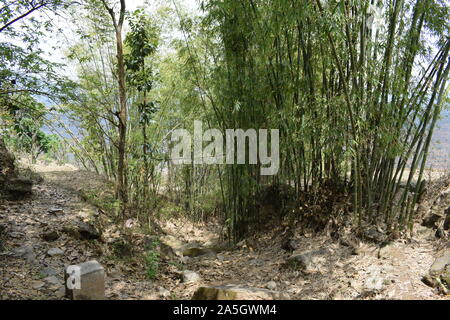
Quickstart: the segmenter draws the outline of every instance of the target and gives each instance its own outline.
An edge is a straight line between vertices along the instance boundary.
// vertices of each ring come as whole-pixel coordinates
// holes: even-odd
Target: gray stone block
[[[105,270],[97,261],[93,260],[81,264],[69,266],[65,269],[65,279],[66,297],[72,300],[105,300]]]

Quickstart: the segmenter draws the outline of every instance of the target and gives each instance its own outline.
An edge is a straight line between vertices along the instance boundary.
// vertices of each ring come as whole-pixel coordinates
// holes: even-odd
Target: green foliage
[[[94,190],[84,190],[80,191],[82,196],[83,200],[111,214],[117,212],[119,205],[118,201],[113,195],[93,189]]]
[[[369,224],[381,224],[389,231],[405,228],[406,222],[411,220],[419,195],[418,188],[410,198],[405,190],[399,202],[397,195],[405,178],[409,186],[417,179],[420,187],[434,126],[442,109],[448,106],[447,78],[449,70],[448,7],[443,0],[411,1],[351,1],[257,0],[251,1],[211,0],[201,2],[202,15],[197,17],[188,14],[174,2],[174,9],[164,8],[151,16],[142,8],[125,15],[130,27],[124,42],[127,96],[126,175],[131,213],[144,221],[155,216],[172,217],[174,213],[183,212],[196,220],[220,210],[229,229],[229,238],[234,241],[243,236],[247,221],[257,221],[261,217],[254,196],[269,185],[288,185],[296,201],[302,202],[304,197],[317,200],[328,186],[341,189],[346,201],[351,198],[355,228]],[[72,92],[70,83],[55,74],[58,67],[43,59],[32,41],[32,34],[24,32],[30,48],[20,48],[10,43],[0,44],[0,101],[2,106],[19,110],[18,101],[35,111],[20,120],[10,111],[4,119],[23,141],[34,135],[43,150],[51,150],[57,142],[39,133],[41,119],[47,114],[31,95],[16,96],[21,89],[62,96],[57,110],[77,126],[76,134],[67,128],[71,148],[85,168],[96,171],[115,181],[118,175],[118,163],[120,128],[114,29],[101,0],[92,0],[72,12],[74,31],[78,38],[67,49],[67,55],[76,68],[77,90]],[[260,176],[259,167],[250,165],[176,166],[170,163],[170,133],[177,128],[192,130],[193,120],[202,120],[209,128],[280,129],[280,169],[277,177]],[[118,202],[88,194],[94,203],[114,209]],[[334,220],[331,209],[322,220]],[[178,30],[169,36],[170,30],[179,22]],[[12,19],[12,11],[4,15],[5,21]],[[149,262],[158,258],[150,253]]]
[[[147,276],[150,280],[154,280],[157,276],[159,268],[159,263],[160,259],[159,257],[159,253],[157,250],[158,242],[156,241],[152,241],[148,247],[146,252],[145,259],[147,270]]]

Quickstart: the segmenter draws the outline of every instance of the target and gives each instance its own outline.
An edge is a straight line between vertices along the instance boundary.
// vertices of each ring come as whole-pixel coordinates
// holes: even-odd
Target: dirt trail
[[[175,260],[169,263],[162,263],[159,276],[154,282],[145,278],[145,267],[132,259],[128,261],[119,261],[110,255],[111,245],[104,241],[76,239],[61,231],[63,227],[77,221],[88,221],[100,215],[99,210],[80,199],[77,191],[81,189],[96,189],[105,182],[94,175],[67,166],[59,167],[42,166],[35,168],[44,178],[44,182],[34,187],[32,196],[25,200],[0,203],[0,224],[6,227],[6,236],[0,249],[0,299],[63,299],[63,271],[65,266],[95,259],[103,265],[107,272],[107,299],[190,299],[197,288],[204,285],[231,284],[264,288],[270,280],[275,282],[277,290],[287,293],[291,299],[446,299],[421,282],[421,278],[428,270],[434,259],[436,248],[429,229],[419,227],[414,241],[399,241],[381,250],[366,244],[361,247],[358,255],[352,255],[349,249],[325,237],[301,237],[297,239],[304,250],[326,248],[326,252],[315,264],[315,268],[307,274],[286,267],[285,263],[290,254],[281,249],[281,235],[268,234],[235,249],[211,255]],[[162,226],[165,232],[174,236],[187,243],[194,242],[205,244],[217,242],[217,225],[199,225],[180,219],[167,222]],[[182,283],[179,274],[183,270],[193,270],[201,276],[201,280],[194,283]],[[53,241],[45,241],[41,235],[55,230],[59,231],[59,238]],[[371,280],[381,283],[382,289],[368,292],[367,287]],[[51,257],[48,251],[53,247],[62,250]],[[169,294],[161,296],[161,288],[168,290]]]

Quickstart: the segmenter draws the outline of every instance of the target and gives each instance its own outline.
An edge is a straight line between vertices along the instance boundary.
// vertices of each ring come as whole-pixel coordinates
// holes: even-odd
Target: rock
[[[434,212],[432,212],[426,216],[422,221],[422,225],[429,228],[437,228],[438,223],[443,217],[440,215]]]
[[[166,235],[166,236],[160,238],[159,240],[159,244],[161,255],[162,257],[166,259],[170,259],[183,256],[183,252],[185,245],[185,244],[176,238],[170,235]]]
[[[422,282],[429,286],[433,288],[435,288],[439,286],[439,282],[428,274],[422,278]]]
[[[43,233],[42,232],[41,238],[42,236],[42,239],[48,242],[52,242],[57,240],[59,237],[59,233],[56,231],[48,231]]]
[[[450,265],[450,251],[448,251],[436,259],[430,268],[429,273],[432,277],[436,277],[441,275],[444,271],[447,265]]]
[[[105,270],[97,261],[93,260],[78,265],[68,266],[65,270],[65,278],[66,296],[72,300],[105,300]]]
[[[45,283],[42,281],[33,281],[32,284],[32,288],[36,290],[40,289],[45,286]]]
[[[52,248],[47,251],[47,254],[52,257],[55,256],[64,254],[64,251],[58,248]]]
[[[5,185],[5,189],[11,194],[14,196],[22,196],[28,194],[30,194],[32,190],[32,181],[28,179],[19,177],[17,178],[12,178],[6,181]]]
[[[213,249],[207,248],[195,247],[191,247],[183,250],[182,254],[183,256],[192,257],[196,257],[205,255],[214,256],[215,256],[215,252]]]
[[[33,246],[29,245],[26,245],[19,248],[17,248],[13,250],[13,254],[14,256],[26,259],[28,263],[34,263],[36,260],[36,255],[35,255]]]
[[[266,288],[270,290],[275,290],[277,286],[276,282],[275,281],[271,281],[266,284]]]
[[[65,233],[70,236],[76,239],[81,240],[81,237],[79,233],[75,227],[71,226],[65,226],[62,228],[62,232]]]
[[[183,283],[194,283],[200,281],[201,278],[199,274],[193,271],[187,270],[181,272],[181,278]]]
[[[430,268],[428,274],[423,277],[422,281],[427,285],[434,288],[438,288],[442,293],[447,294],[450,292],[450,251],[447,247],[447,250],[436,259]]]
[[[171,294],[169,290],[168,290],[163,287],[159,287],[158,290],[158,295],[163,298],[167,298],[170,297]]]
[[[303,271],[307,273],[314,271],[316,262],[317,263],[319,257],[327,253],[327,249],[320,249],[318,250],[309,251],[303,252],[295,252],[289,257],[287,261],[288,265],[293,266],[291,267],[299,268]]]
[[[283,293],[266,289],[258,288],[246,287],[235,285],[222,285],[224,286],[219,286],[201,287],[197,289],[192,298],[192,300],[278,300],[289,299],[288,295]]]
[[[43,269],[40,271],[40,275],[41,274],[46,277],[53,276],[59,275],[58,274],[58,272],[56,270],[49,267],[47,267]]]
[[[82,239],[87,240],[92,240],[99,239],[101,235],[99,231],[93,226],[90,224],[83,222],[78,222],[77,227],[78,234],[79,234]]]
[[[286,250],[291,252],[296,250],[300,248],[300,244],[298,240],[292,239],[287,239],[282,245],[282,249]]]
[[[450,231],[450,207],[445,210],[445,217],[444,221],[443,228],[445,231]]]
[[[386,235],[380,232],[374,228],[370,228],[364,232],[364,238],[369,241],[372,242],[376,243],[380,243],[386,240]]]
[[[446,233],[445,232],[442,228],[438,228],[435,233],[435,237],[439,239],[445,238],[446,237]]]
[[[49,276],[45,278],[44,277],[43,281],[49,284],[54,285],[60,285],[61,283],[61,281],[55,276]]]

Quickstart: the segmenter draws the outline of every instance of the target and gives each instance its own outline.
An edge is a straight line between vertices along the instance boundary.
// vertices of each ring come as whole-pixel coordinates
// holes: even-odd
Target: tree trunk
[[[116,31],[117,57],[118,63],[118,74],[119,96],[119,103],[120,107],[119,114],[119,134],[118,157],[117,191],[121,207],[121,212],[125,213],[128,201],[125,164],[126,148],[127,115],[126,97],[125,78],[125,70],[123,53],[122,30],[122,25],[119,25]]]
[[[119,120],[119,132],[118,155],[118,162],[116,188],[116,192],[120,203],[120,211],[122,215],[127,215],[128,193],[126,171],[126,163],[125,159],[126,155],[126,142],[127,120],[126,90],[125,81],[125,69],[123,51],[122,29],[125,15],[125,0],[120,0],[120,7],[119,20],[116,20],[116,16],[113,9],[109,7],[106,1],[102,0],[104,6],[110,15],[115,29],[118,70],[119,104],[119,111],[116,113]]]

